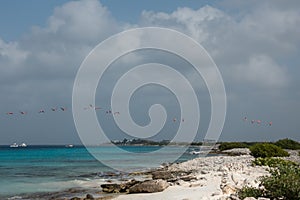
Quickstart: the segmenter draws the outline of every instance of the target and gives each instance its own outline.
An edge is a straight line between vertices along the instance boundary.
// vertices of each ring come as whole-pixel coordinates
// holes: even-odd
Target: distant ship
[[[68,148],[71,148],[75,146],[71,144],[70,144],[65,146]]]
[[[22,143],[18,146],[21,147],[27,147],[27,144],[26,143]]]
[[[14,143],[9,146],[12,148],[25,147],[27,147],[27,144],[26,143],[22,143],[18,145],[17,143]]]
[[[16,148],[20,146],[16,143],[14,143],[9,146],[12,148]]]

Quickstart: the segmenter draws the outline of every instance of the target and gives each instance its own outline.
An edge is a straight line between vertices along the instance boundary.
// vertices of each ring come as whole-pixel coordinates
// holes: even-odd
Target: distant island
[[[205,140],[201,142],[194,142],[190,143],[186,142],[172,142],[169,140],[165,140],[157,141],[142,139],[129,139],[125,138],[122,140],[112,140],[111,143],[115,145],[125,146],[126,145],[146,146],[156,146],[175,145],[186,145],[199,146],[203,145],[206,146],[210,146],[215,144],[216,142],[212,140]]]

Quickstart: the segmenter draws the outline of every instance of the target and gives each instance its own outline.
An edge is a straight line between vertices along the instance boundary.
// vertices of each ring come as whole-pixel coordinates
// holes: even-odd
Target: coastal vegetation
[[[199,146],[204,145],[206,146],[215,144],[215,142],[209,142],[211,141],[205,142],[196,142],[196,141],[191,143],[185,142],[172,142],[169,140],[154,141],[152,140],[142,139],[136,138],[138,139],[130,139],[124,138],[123,140],[119,140],[111,141],[112,144],[123,146],[124,145],[131,145],[136,146],[134,145],[141,146],[156,146],[175,145],[182,145]]]
[[[290,139],[286,138],[287,139],[283,139],[279,140],[276,142],[274,144],[284,149],[299,150],[300,148],[300,143]]]
[[[228,150],[236,148],[249,148],[247,147],[251,146],[252,143],[240,142],[222,142],[221,144],[220,142],[219,150],[224,151],[224,150]]]
[[[253,197],[257,198],[260,197],[264,197],[272,199],[300,199],[300,169],[298,164],[293,162],[281,159],[275,158],[256,158],[253,162],[254,165],[265,166],[269,166],[270,176],[265,176],[261,177],[261,188],[244,187],[238,192],[238,196],[242,199],[246,197]]]
[[[236,148],[249,148],[254,145],[258,144],[262,144],[263,143],[261,142],[218,142],[220,151],[228,150]],[[291,139],[285,138],[287,139],[281,139],[275,142],[264,142],[263,144],[272,144],[282,148],[283,149],[300,150],[300,143]]]
[[[300,150],[300,143],[296,141],[289,139],[282,139],[275,142],[263,142],[265,143],[259,142],[217,142],[218,146],[218,149],[221,151],[228,150],[236,148],[250,148],[258,144],[270,144],[275,145],[283,149]],[[204,145],[205,146],[214,145],[216,141],[195,141],[190,144],[186,142],[172,142],[169,140],[154,141],[152,140],[142,139],[136,138],[138,139],[130,139],[124,138],[123,140],[119,140],[111,141],[112,144],[119,145],[142,145],[149,146],[153,145],[154,146],[175,145],[185,145],[196,146],[200,146]]]
[[[260,158],[271,157],[284,157],[289,156],[288,152],[285,151],[280,147],[273,144],[267,143],[259,143],[254,145],[249,148],[251,152],[251,155],[255,157],[255,158],[262,157]]]
[[[126,138],[125,138],[121,141],[112,141],[110,142],[116,145],[142,145],[149,146],[147,145],[152,146],[161,146],[170,144],[170,141],[168,140],[156,141],[141,139],[134,139],[130,140]]]
[[[272,158],[268,157],[264,158],[258,157],[260,158],[256,158],[252,163],[253,166],[263,166],[276,167],[282,165],[287,166],[292,165],[296,166],[298,165],[294,162],[288,160],[284,160],[279,158]]]

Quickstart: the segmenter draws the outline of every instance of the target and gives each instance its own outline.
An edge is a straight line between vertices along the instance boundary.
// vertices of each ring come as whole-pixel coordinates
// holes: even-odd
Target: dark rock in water
[[[94,200],[94,198],[91,194],[87,194],[86,197],[86,198],[83,199],[85,200]]]
[[[167,181],[161,179],[159,180],[151,180],[145,181],[141,183],[136,184],[129,188],[129,193],[151,193],[160,192],[166,189],[169,185]]]
[[[170,166],[171,163],[162,163],[162,165],[161,163],[162,167],[166,167]]]
[[[133,179],[134,180],[131,180],[127,182],[119,184],[102,184],[101,187],[103,192],[110,193],[128,193],[130,187],[131,187],[136,184],[140,183],[140,181],[137,181]]]

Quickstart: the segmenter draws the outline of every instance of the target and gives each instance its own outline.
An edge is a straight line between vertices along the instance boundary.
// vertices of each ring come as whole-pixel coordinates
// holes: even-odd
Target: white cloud
[[[54,34],[60,37],[63,37],[64,40],[71,40],[81,42],[83,41],[92,42],[98,41],[99,42],[104,38],[109,36],[116,31],[119,30],[117,23],[113,18],[107,8],[102,6],[97,0],[87,0],[85,1],[75,1],[69,2],[60,7],[57,7],[54,11],[53,15],[49,18],[47,27],[43,28],[36,27],[33,30],[35,34],[41,34],[41,32],[52,34]]]
[[[281,88],[288,85],[287,80],[291,78],[287,71],[286,67],[279,64],[281,59],[286,59],[289,52],[299,51],[300,31],[300,13],[292,9],[281,10],[273,6],[262,5],[258,5],[252,7],[252,10],[241,16],[237,16],[230,15],[219,9],[209,6],[205,6],[196,10],[188,8],[179,8],[175,11],[171,13],[157,13],[150,11],[144,11],[142,14],[142,21],[144,25],[151,25],[169,27],[182,31],[194,38],[205,47],[217,63],[223,73],[224,79],[231,84],[233,80],[245,82],[241,78],[242,73],[235,73],[235,70],[246,72],[244,77],[247,81],[250,87],[259,83],[264,88]],[[258,71],[268,72],[266,77],[262,77]]]
[[[199,42],[203,42],[209,38],[211,34],[207,28],[220,20],[224,22],[228,17],[221,11],[217,9],[210,6],[205,6],[197,10],[194,10],[190,8],[179,8],[175,11],[169,14],[161,12],[157,13],[150,11],[143,11],[141,16],[142,20],[142,24],[149,25],[149,24],[157,26],[169,27],[187,33]]]
[[[240,65],[236,66],[236,69],[232,72],[235,74],[235,78],[240,82],[249,82],[246,84],[249,84],[257,86],[263,88],[275,88],[286,86],[288,83],[287,75],[284,69],[275,62],[270,57],[262,55],[258,55],[260,56],[255,56],[250,58],[248,62],[244,65]]]
[[[11,42],[7,43],[0,39],[0,61],[2,61],[6,60],[8,63],[17,64],[25,61],[29,53],[30,52],[25,51],[21,49],[20,48],[17,42]]]
[[[279,48],[283,52],[287,52],[291,51],[298,50],[298,46],[300,41],[299,34],[300,36],[300,14],[297,9],[293,8],[286,9],[278,8],[275,5],[271,6],[268,4],[263,4],[259,6],[250,13],[244,16],[240,23],[240,27],[248,37],[255,41],[261,42],[268,45],[267,47],[271,47]]]

